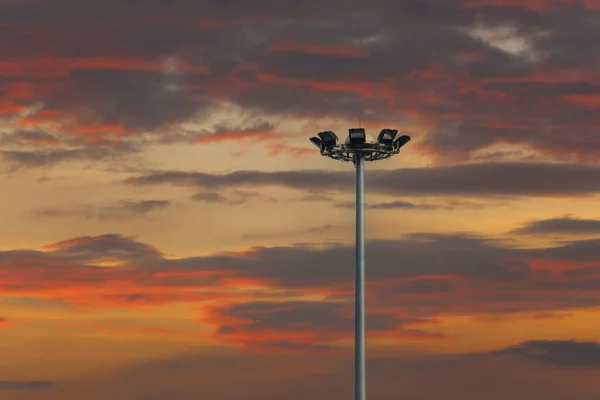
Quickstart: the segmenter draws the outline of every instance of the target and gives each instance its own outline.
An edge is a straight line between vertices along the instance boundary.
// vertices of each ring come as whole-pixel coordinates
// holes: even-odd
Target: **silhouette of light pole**
[[[351,128],[349,132],[349,136],[343,144],[338,143],[338,138],[333,131],[320,132],[317,137],[310,138],[311,142],[320,149],[321,155],[344,162],[353,162],[356,169],[356,238],[355,261],[355,400],[366,400],[365,353],[365,269],[364,246],[364,162],[369,161],[375,161],[388,158],[400,152],[400,148],[410,141],[410,137],[406,135],[397,137],[398,130],[385,129],[380,132],[376,141],[370,140],[367,136],[363,128]]]

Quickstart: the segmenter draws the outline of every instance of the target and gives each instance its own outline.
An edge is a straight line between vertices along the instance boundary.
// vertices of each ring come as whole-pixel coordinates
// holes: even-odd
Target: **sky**
[[[538,400],[597,399],[600,388],[600,145],[600,0],[219,0],[74,1],[0,0],[0,400],[316,399],[341,400],[353,396],[354,166],[321,157],[307,139],[326,129],[343,137],[360,123],[372,136],[387,127],[413,137],[397,157],[366,165],[367,389],[370,400],[490,399]]]

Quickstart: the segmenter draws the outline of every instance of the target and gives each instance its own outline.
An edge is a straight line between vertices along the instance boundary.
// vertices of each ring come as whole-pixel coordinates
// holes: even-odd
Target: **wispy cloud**
[[[585,367],[600,368],[600,343],[594,342],[580,342],[573,340],[564,341],[556,340],[535,340],[520,344],[500,351],[500,354],[516,355],[522,357],[532,359],[543,363],[565,367]]]
[[[171,201],[167,200],[152,200],[128,201],[128,200],[109,205],[81,205],[68,208],[49,208],[36,210],[36,214],[43,217],[64,218],[82,218],[102,220],[128,219],[145,216],[155,211],[167,208],[171,205]]]
[[[533,221],[515,230],[515,233],[524,234],[555,234],[578,235],[590,235],[600,234],[600,220],[578,218],[569,216]]]
[[[600,171],[600,167],[594,165],[542,163],[490,163],[369,171],[369,190],[377,193],[391,195],[438,196],[460,196],[501,197],[537,196],[555,197],[591,195],[600,191],[600,184],[596,178]],[[141,186],[167,184],[207,189],[247,186],[252,187],[276,186],[315,192],[319,190],[350,191],[354,189],[353,174],[349,172],[338,172],[311,170],[266,172],[260,171],[245,170],[222,174],[180,171],[159,171],[125,179],[124,184]]]
[[[19,391],[26,390],[24,391],[36,390],[34,391],[48,389],[54,387],[56,383],[49,381],[4,381],[0,380],[0,391]]]

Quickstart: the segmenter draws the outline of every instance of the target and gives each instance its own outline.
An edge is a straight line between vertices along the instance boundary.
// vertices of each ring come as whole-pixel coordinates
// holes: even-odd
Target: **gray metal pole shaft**
[[[356,251],[355,260],[356,264],[355,289],[355,400],[366,400],[365,352],[365,270],[364,247],[364,161],[361,154],[357,153],[355,161],[356,173]]]

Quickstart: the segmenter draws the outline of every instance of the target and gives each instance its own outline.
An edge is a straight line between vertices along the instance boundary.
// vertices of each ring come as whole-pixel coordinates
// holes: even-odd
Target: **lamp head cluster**
[[[318,137],[313,137],[309,139],[314,145],[320,149],[321,155],[334,159],[347,162],[351,161],[356,164],[359,159],[367,161],[374,161],[388,158],[395,154],[399,153],[401,147],[410,141],[410,136],[406,135],[397,136],[398,131],[393,129],[383,129],[378,135],[377,140],[373,140],[367,136],[364,128],[350,128],[348,137],[344,143],[339,143],[338,137],[331,131],[326,131],[318,133]]]

